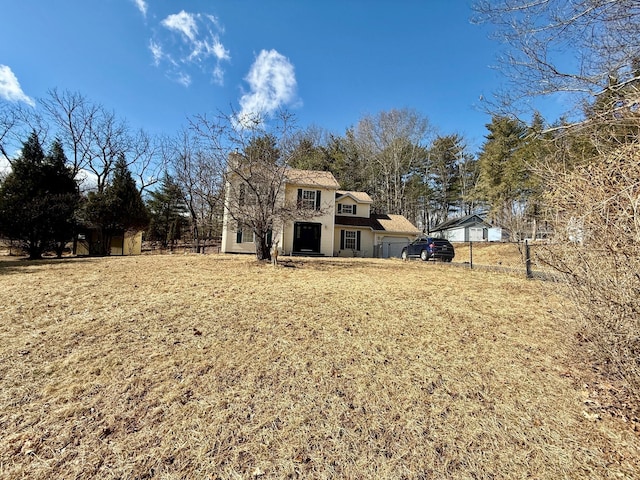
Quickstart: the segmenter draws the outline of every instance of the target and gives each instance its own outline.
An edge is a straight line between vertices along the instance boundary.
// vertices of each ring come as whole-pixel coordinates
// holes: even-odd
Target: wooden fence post
[[[470,269],[473,269],[473,252],[472,241],[469,241],[469,246],[470,264]]]
[[[527,239],[525,239],[525,256],[526,272],[526,276],[529,280],[533,277],[531,267],[531,262],[530,247]]]

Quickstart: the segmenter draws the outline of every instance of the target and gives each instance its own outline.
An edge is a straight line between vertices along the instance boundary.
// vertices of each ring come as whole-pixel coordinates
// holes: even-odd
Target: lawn
[[[393,260],[284,258],[277,268],[243,256],[175,255],[40,261],[0,260],[0,477],[4,479],[97,478],[217,479],[324,478],[359,479],[640,478],[640,441],[636,422],[609,413],[593,399],[590,366],[578,360],[570,334],[571,314],[553,283],[443,264]]]

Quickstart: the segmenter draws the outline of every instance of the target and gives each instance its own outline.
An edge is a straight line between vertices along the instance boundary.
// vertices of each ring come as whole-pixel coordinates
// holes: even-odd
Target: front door
[[[320,248],[321,230],[322,224],[318,223],[308,223],[298,222],[294,224],[294,232],[293,251],[296,253],[320,253]]]

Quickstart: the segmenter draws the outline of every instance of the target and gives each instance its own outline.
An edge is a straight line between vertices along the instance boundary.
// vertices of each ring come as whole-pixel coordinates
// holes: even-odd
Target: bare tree
[[[88,153],[88,160],[85,167],[95,178],[97,191],[102,192],[106,186],[116,161],[121,155],[125,155],[130,146],[130,141],[127,123],[116,117],[115,113],[100,108],[97,115],[93,118],[89,126],[89,131],[83,147]]]
[[[357,126],[355,136],[361,153],[367,160],[370,183],[369,193],[372,194],[376,203],[375,207],[385,213],[392,213],[403,214],[407,213],[405,204],[407,183],[407,175],[416,164],[424,160],[425,154],[425,147],[432,130],[427,119],[416,112],[408,109],[385,111],[373,116],[367,116],[360,120]]]
[[[258,116],[243,119],[241,124],[235,115],[219,115],[212,119],[202,115],[192,120],[191,127],[206,144],[210,157],[216,160],[217,167],[225,186],[225,210],[239,229],[247,228],[253,234],[257,260],[267,260],[271,258],[271,241],[281,230],[286,222],[295,218],[312,218],[322,213],[322,208],[306,208],[303,202],[287,202],[285,198],[285,186],[291,163],[298,146],[294,117],[289,112],[281,110],[269,124]]]
[[[101,107],[91,102],[81,94],[74,92],[53,89],[48,92],[48,96],[40,100],[46,114],[55,126],[59,136],[69,156],[74,175],[76,175],[87,166],[91,158],[91,130],[93,125],[100,113]]]
[[[19,121],[15,109],[7,102],[0,100],[0,154],[10,162],[10,157],[7,144],[8,144],[12,133],[18,124]]]
[[[180,188],[189,214],[194,251],[199,254],[202,250],[202,239],[218,235],[218,225],[220,221],[217,217],[221,210],[223,190],[222,179],[217,159],[204,149],[199,138],[192,129],[184,129],[174,138],[166,141],[163,150],[168,165],[171,169],[176,183]]]
[[[51,89],[45,98],[38,100],[43,107],[43,122],[52,126],[56,136],[61,139],[65,148],[69,153],[71,167],[78,180],[89,174],[95,184],[86,187],[103,191],[117,158],[121,155],[125,156],[127,165],[135,179],[141,193],[158,181],[164,168],[163,160],[157,140],[142,129],[133,132],[128,123],[99,104],[92,102],[80,93],[65,90]]]
[[[576,106],[607,89],[618,89],[629,83],[638,80],[638,62],[640,54],[640,0],[477,0],[474,5],[477,22],[490,24],[494,29],[494,37],[502,42],[507,47],[500,59],[502,69],[510,83],[498,96],[502,107],[512,114],[515,104],[521,106],[534,96],[562,93],[576,95]],[[612,102],[610,109],[618,108]]]
[[[141,194],[143,194],[151,187],[161,180],[163,173],[166,169],[166,160],[162,154],[161,140],[157,137],[152,136],[142,129],[140,129],[130,136],[129,147],[127,150],[128,166],[135,180]]]

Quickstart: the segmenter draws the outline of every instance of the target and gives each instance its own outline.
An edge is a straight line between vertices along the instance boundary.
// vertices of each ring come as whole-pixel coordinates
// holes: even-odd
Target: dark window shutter
[[[298,208],[301,208],[302,206],[302,189],[298,189],[297,194],[297,204]]]
[[[242,225],[240,224],[239,223],[237,227],[236,238],[236,243],[242,243]]]
[[[341,230],[340,233],[340,250],[344,250],[345,235],[345,231],[343,230]]]
[[[272,240],[273,242],[272,235],[272,231],[270,228],[267,232],[266,241],[267,244],[270,248],[272,245]]]
[[[361,250],[361,231],[357,231],[356,238],[356,250],[359,251]]]
[[[340,214],[342,213],[342,204],[338,204],[337,213]]]
[[[353,205],[352,210],[352,212],[355,216],[356,214],[356,205]]]
[[[315,208],[316,210],[320,210],[320,208],[321,202],[320,204],[321,196],[321,191],[319,190],[317,191],[316,192],[316,203]]]

